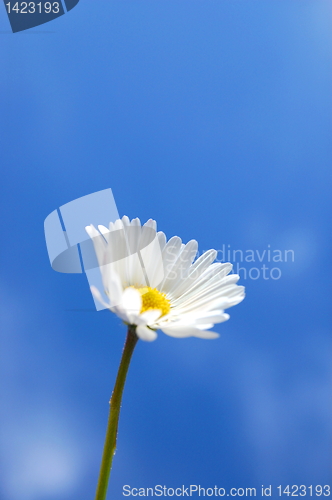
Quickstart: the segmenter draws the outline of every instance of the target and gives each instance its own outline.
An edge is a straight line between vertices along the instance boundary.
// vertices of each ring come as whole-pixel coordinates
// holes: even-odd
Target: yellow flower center
[[[163,316],[169,313],[170,309],[170,301],[166,298],[166,294],[159,291],[155,288],[147,287],[139,287],[138,290],[142,297],[142,308],[140,313],[153,309],[157,309],[161,310]]]

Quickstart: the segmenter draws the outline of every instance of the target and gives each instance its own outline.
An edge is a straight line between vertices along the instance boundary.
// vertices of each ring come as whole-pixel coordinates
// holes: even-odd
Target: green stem
[[[129,326],[126,340],[114,388],[110,402],[110,409],[104,447],[95,500],[105,500],[106,498],[108,483],[112,465],[113,457],[115,453],[116,447],[118,424],[121,405],[122,395],[131,358],[138,339],[135,326]]]

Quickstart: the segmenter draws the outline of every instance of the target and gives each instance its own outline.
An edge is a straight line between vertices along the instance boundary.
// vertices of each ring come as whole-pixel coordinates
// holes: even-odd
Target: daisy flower
[[[138,218],[131,220],[125,216],[106,227],[99,225],[97,230],[93,225],[86,227],[86,231],[92,239],[102,277],[104,287],[109,303],[104,302],[100,291],[91,286],[92,292],[97,299],[119,317],[128,325],[135,326],[137,335],[141,340],[150,341],[157,339],[157,329],[172,337],[196,337],[208,339],[218,338],[218,334],[210,330],[215,324],[229,320],[229,315],[224,311],[244,300],[244,287],[236,284],[240,277],[235,274],[229,274],[232,269],[232,263],[213,263],[217,255],[216,250],[208,250],[195,260],[198,249],[198,243],[194,239],[184,245],[177,235],[168,240],[163,232],[157,232],[155,221],[151,219],[142,226]]]

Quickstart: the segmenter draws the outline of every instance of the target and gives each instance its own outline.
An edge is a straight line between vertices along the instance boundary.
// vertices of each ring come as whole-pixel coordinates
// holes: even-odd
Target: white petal
[[[164,248],[162,253],[164,270],[165,274],[165,278],[163,282],[166,280],[169,274],[172,270],[174,264],[177,259],[181,249],[181,238],[175,236],[169,240]],[[159,288],[162,289],[163,283],[162,283]]]
[[[208,322],[214,324],[223,322],[229,319],[229,315],[224,313],[221,311],[212,311],[208,313],[203,313],[199,316],[194,319],[195,324],[198,325],[203,324]]]
[[[145,227],[149,227],[153,229],[156,233],[157,226],[156,221],[152,219],[150,219],[144,224],[143,228],[145,225]]]
[[[110,300],[111,306],[113,307],[118,305],[122,303],[123,288],[122,287],[120,279],[117,273],[113,272],[108,282],[108,293]]]
[[[138,218],[134,218],[136,219],[132,219],[131,224],[131,226],[139,226],[140,228],[141,224],[140,219]]]
[[[185,279],[186,279],[190,270],[190,267],[194,259],[197,252],[198,245],[196,240],[191,240],[186,244],[181,253],[179,253],[178,257],[166,279],[164,281],[162,285],[162,290],[165,292],[170,292],[180,283]]]
[[[85,227],[85,230],[92,240],[96,254],[99,266],[104,264],[105,262],[105,258],[107,246],[105,239],[96,228],[92,225]]]
[[[208,330],[214,326],[214,324],[212,323],[199,324],[195,323],[197,324],[193,325],[194,326],[200,330]]]
[[[228,285],[225,281],[228,278],[224,278],[223,282],[215,283],[209,287],[205,290],[201,290],[201,292],[196,294],[191,294],[191,297],[187,300],[177,304],[178,311],[185,312],[191,311],[204,305],[207,306],[208,311],[212,309],[208,304],[217,300],[224,301],[243,294],[243,287],[233,284]],[[235,275],[235,281],[239,278]],[[224,309],[226,307],[220,307],[220,309]],[[232,274],[229,278],[233,278]],[[231,307],[229,304],[227,307]]]
[[[138,247],[138,243],[141,235],[141,227],[138,225],[127,225],[129,226],[125,226],[125,233],[129,248],[129,253],[133,253],[137,252]]]
[[[107,308],[110,308],[110,304],[107,304],[103,299],[99,291],[95,286],[91,286],[90,288],[92,293],[94,296],[101,304]]]
[[[136,329],[137,336],[141,339],[145,341],[154,341],[157,337],[157,333],[144,325],[138,325]]]
[[[119,276],[121,281],[124,286],[128,286],[128,267],[127,265],[128,249],[125,230],[123,229],[111,229],[109,233],[104,236],[108,237],[108,242],[106,254],[107,255],[105,263],[111,264],[113,269]],[[114,225],[115,228],[117,224],[117,220]]]
[[[161,328],[163,332],[170,336],[177,337],[175,338],[191,337],[191,336],[200,338],[211,339],[219,338],[219,334],[211,331],[203,331],[197,328],[190,326],[184,327],[175,327]]]
[[[129,216],[124,216],[122,217],[122,221],[124,225],[124,226],[128,226],[130,225],[130,221],[128,217]]]
[[[163,261],[162,254],[159,243],[159,240],[155,232],[153,240],[148,243],[140,252],[142,261],[144,265],[145,272],[146,278],[148,282],[150,287],[154,288],[158,286],[162,281],[165,275],[163,265]],[[149,229],[150,233],[150,239],[152,236],[151,229]]]
[[[221,278],[218,273],[216,277],[210,280],[206,283],[204,287],[201,287],[199,293],[192,294],[191,298],[186,299],[186,304],[193,300],[195,300],[195,296],[201,299],[206,296],[211,295],[211,296],[218,292],[228,295],[229,290],[237,289],[238,287],[231,286],[236,284],[239,279],[238,275],[234,274]],[[184,303],[184,295],[182,301]]]
[[[102,225],[98,225],[98,229],[102,235],[108,235],[109,231],[110,230],[106,227]]]
[[[155,323],[160,317],[162,313],[162,311],[158,309],[152,309],[146,311],[139,315],[139,324],[151,325]]]
[[[151,219],[141,227],[141,238],[139,246],[139,249],[143,249],[146,245],[150,243],[156,235],[156,222]]]
[[[142,299],[141,295],[138,290],[130,287],[124,290],[122,297],[122,301],[121,305],[122,307],[127,313],[136,315],[140,312],[142,305]]]
[[[197,329],[190,327],[172,327],[169,326],[165,327],[161,327],[161,330],[166,334],[173,337],[178,338],[183,338],[193,336],[193,330],[197,331],[195,330]]]
[[[111,311],[114,313],[127,324],[136,324],[132,322],[132,318],[120,307],[118,306],[116,306],[111,308]]]
[[[220,286],[220,283],[230,271],[232,269],[232,265],[228,263],[224,264],[218,263],[214,263],[216,264],[211,264],[193,284],[191,283],[190,278],[188,283],[189,285],[185,291],[178,298],[173,301],[175,306],[175,304],[181,304],[187,301],[193,297],[198,297],[202,293],[206,292],[208,288],[210,288],[216,285]],[[177,296],[179,292],[175,291],[175,296]]]
[[[114,230],[120,230],[124,228],[124,225],[121,219],[117,219],[114,223]]]
[[[198,332],[195,336],[199,338],[206,339],[215,339],[219,337],[220,335],[217,333],[212,331],[204,330],[206,331],[198,330],[199,334]]]
[[[200,312],[204,313],[218,309],[222,309],[223,310],[230,307],[235,304],[232,303],[234,299],[229,299],[228,297],[224,297],[216,295],[212,297],[208,297],[202,300],[196,299],[198,300],[187,307],[179,308],[176,309],[178,315],[196,313]]]
[[[85,227],[85,229],[87,233],[90,237],[91,238],[93,238],[97,236],[100,236],[100,234],[95,227],[91,224],[91,225]]]
[[[191,337],[191,336],[198,337],[202,337],[202,331],[199,329],[189,325],[187,326],[177,326],[161,327],[162,331],[168,335],[174,337],[178,338]],[[209,337],[206,335],[204,335],[204,338],[216,338],[216,335],[219,336],[213,332],[207,332],[213,334]]]
[[[194,283],[198,281],[200,277],[204,272],[211,264],[215,259],[217,254],[216,250],[209,250],[199,257],[194,263],[189,270],[188,277],[176,286],[172,291],[172,297],[179,297],[191,287],[192,287]]]
[[[146,279],[143,268],[141,262],[137,253],[136,253],[126,258],[126,262],[128,279],[126,286],[147,286]]]
[[[166,244],[166,236],[163,232],[159,231],[157,234],[158,237],[161,250],[162,252]]]
[[[224,308],[229,308],[234,306],[240,303],[245,298],[245,294],[243,293],[235,297],[229,299],[228,302],[227,306]]]

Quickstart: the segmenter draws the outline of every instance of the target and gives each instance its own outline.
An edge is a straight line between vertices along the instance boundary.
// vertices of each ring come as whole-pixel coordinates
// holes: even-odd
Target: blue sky
[[[172,339],[161,333],[153,344],[139,342],[130,370],[124,396],[117,449],[108,498],[122,499],[122,485],[145,487],[161,484],[171,487],[192,484],[230,488],[272,486],[276,499],[278,484],[331,484],[331,396],[330,291],[331,105],[331,4],[322,0],[244,1],[98,1],[82,0],[69,14],[30,31],[10,35],[5,10],[0,11],[1,75],[1,197],[3,220],[1,292],[1,477],[0,496],[5,500],[87,500],[94,497],[110,397],[125,335],[121,322],[107,311],[95,312],[85,276],[54,273],[49,264],[43,232],[43,219],[56,208],[83,195],[111,187],[121,216],[155,218],[167,236],[180,235],[184,242],[197,238],[200,251],[217,248],[294,251],[294,261],[238,263],[247,270],[266,266],[280,269],[281,279],[241,277],[248,293],[244,302],[230,311],[231,320],[216,327],[221,336],[218,340]]]

